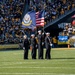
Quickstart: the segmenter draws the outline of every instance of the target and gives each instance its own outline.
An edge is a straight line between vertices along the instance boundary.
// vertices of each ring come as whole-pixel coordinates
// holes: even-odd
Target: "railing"
[[[75,12],[75,8],[71,8],[73,9],[67,11],[62,15],[61,15],[50,22],[46,24],[44,28],[48,28],[47,27],[52,25],[57,22],[63,18],[64,18],[73,12]]]

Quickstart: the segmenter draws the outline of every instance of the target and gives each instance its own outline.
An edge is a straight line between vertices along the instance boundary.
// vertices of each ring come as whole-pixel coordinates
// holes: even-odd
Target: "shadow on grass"
[[[63,59],[61,60],[66,59],[64,60],[69,59],[75,59],[75,57],[66,57],[68,58],[65,57],[63,58],[51,58],[52,60],[56,60]]]
[[[24,49],[13,48],[15,49],[12,48],[10,49],[0,49],[0,51],[15,51],[22,50]]]

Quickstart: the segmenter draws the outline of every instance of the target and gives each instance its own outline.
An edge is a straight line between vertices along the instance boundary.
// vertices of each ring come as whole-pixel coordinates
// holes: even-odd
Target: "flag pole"
[[[44,29],[45,23],[45,0],[44,1],[44,20],[43,31],[44,35],[45,33]]]

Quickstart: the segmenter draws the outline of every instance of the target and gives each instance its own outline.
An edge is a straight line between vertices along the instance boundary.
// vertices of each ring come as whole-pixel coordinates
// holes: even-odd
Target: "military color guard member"
[[[23,47],[24,51],[24,59],[28,59],[28,55],[29,43],[28,39],[26,35],[24,35]]]
[[[32,59],[36,59],[36,47],[37,43],[35,37],[35,35],[33,33],[31,36],[31,41],[32,53]]]
[[[43,41],[42,36],[42,30],[41,32],[39,29],[37,38],[38,40],[38,59],[43,59],[43,50],[42,39]]]
[[[51,44],[50,33],[46,33],[45,41],[45,45],[46,49],[45,59],[51,59]]]

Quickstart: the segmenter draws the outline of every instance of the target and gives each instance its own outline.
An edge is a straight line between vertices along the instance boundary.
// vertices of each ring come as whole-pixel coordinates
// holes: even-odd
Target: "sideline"
[[[52,50],[75,50],[75,48],[52,48]]]
[[[0,45],[0,50],[4,50],[11,49],[19,49],[19,44],[2,44],[4,45]]]
[[[9,50],[21,50],[23,48],[20,48],[19,44],[3,44],[5,45],[0,45],[0,51]],[[66,48],[68,47],[64,48],[52,48],[52,50],[75,50],[75,48],[74,47]]]

